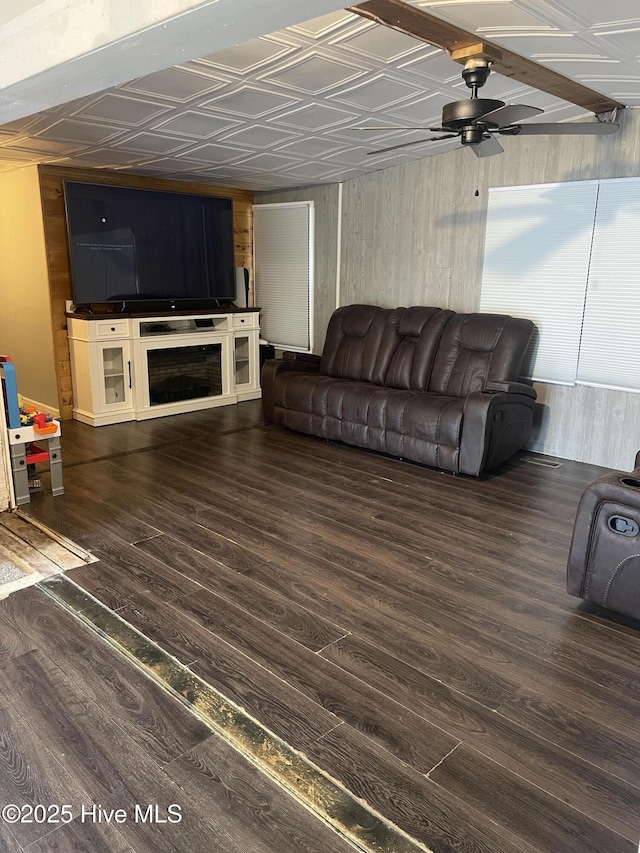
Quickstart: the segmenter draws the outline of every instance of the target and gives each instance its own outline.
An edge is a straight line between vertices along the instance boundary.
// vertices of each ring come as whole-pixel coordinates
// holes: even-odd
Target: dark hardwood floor
[[[28,510],[34,517],[93,552],[100,562],[67,573],[77,582],[414,838],[433,850],[499,853],[636,853],[640,836],[640,628],[593,610],[565,594],[564,574],[576,505],[583,489],[602,469],[574,462],[550,469],[517,460],[481,480],[454,476],[262,425],[258,402],[208,412],[97,429],[66,421],[63,430],[65,497],[35,496]],[[288,850],[275,834],[280,826],[285,841],[307,831],[299,814],[265,781],[238,769],[235,758],[181,709],[168,708],[145,678],[92,641],[83,654],[83,638],[39,591],[30,590],[8,598],[0,611],[5,667],[3,694],[13,728],[2,749],[2,794],[50,778],[50,764],[66,753],[59,791],[112,803],[114,795],[176,801],[173,785],[193,793],[191,832],[172,850]],[[112,827],[98,835],[91,850],[166,849]],[[228,784],[234,804],[256,797],[268,807],[210,817],[210,796]],[[56,834],[62,846],[48,848],[37,834],[24,837],[37,850],[75,850],[76,822]],[[234,843],[200,847],[193,841],[209,822],[222,834],[238,831]],[[317,823],[316,849],[304,839],[298,850],[341,850],[342,842]],[[138,769],[130,776],[124,747],[112,756],[102,744],[130,742]],[[42,701],[37,727],[28,706],[34,696]],[[33,755],[39,772],[22,770],[23,754]],[[90,738],[100,758],[91,764],[86,746]],[[36,745],[27,753],[26,739],[35,725]]]
[[[353,848],[317,820],[203,724],[194,715],[38,589],[31,588],[12,595],[0,603],[1,678],[0,683],[0,798],[4,809],[0,823],[1,850],[70,853],[188,851],[230,851],[234,853],[311,850],[344,853]],[[18,810],[25,822],[10,822]],[[118,821],[109,811],[123,809]]]

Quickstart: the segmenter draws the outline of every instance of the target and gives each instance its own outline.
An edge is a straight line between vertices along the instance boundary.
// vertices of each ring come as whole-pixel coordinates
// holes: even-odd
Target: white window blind
[[[640,391],[640,178],[601,181],[599,191],[578,370],[578,381],[582,383],[626,390]]]
[[[531,319],[538,327],[523,366],[523,375],[541,381],[563,384],[574,384],[577,376],[580,338],[598,185],[596,181],[490,189],[480,310],[487,312],[510,314]]]
[[[261,318],[261,333],[263,338],[276,347],[307,351],[312,347],[311,333],[312,325],[311,309],[312,301],[313,242],[313,202],[255,205],[254,210],[255,304],[262,309]]]

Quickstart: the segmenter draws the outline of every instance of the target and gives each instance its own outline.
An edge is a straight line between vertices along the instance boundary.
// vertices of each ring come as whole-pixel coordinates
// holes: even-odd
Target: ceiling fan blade
[[[367,152],[367,156],[373,155],[420,144],[427,142],[438,141],[455,137],[459,135],[458,133],[450,133],[442,136],[430,137],[420,140],[416,140],[409,142],[402,143],[378,150]]]
[[[478,123],[485,123],[502,127],[506,125],[514,125],[524,120],[544,112],[543,110],[535,107],[525,105],[513,104],[509,104],[504,106],[483,115],[477,119]]]
[[[511,128],[500,128],[498,132],[503,133],[517,135],[606,135],[614,133],[618,131],[620,125],[610,122],[601,122],[564,123],[537,123],[529,125],[522,125]]]
[[[479,143],[472,144],[469,146],[477,157],[482,158],[491,156],[502,153],[504,150],[496,138],[492,136],[490,136]]]

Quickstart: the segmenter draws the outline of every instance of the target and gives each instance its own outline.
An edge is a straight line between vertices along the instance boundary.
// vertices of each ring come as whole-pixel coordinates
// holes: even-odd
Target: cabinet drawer
[[[121,319],[121,320],[89,322],[89,338],[96,340],[101,340],[113,338],[129,337],[129,324],[127,319]]]
[[[259,313],[238,314],[233,314],[233,329],[239,329],[243,328],[252,329],[258,328]]]

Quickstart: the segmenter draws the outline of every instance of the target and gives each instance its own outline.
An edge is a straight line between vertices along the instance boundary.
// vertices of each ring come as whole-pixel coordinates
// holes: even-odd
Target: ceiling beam
[[[367,0],[369,1],[349,8],[351,12],[448,51],[456,61],[464,63],[466,57],[483,55],[491,60],[493,71],[511,79],[579,106],[596,114],[624,108],[622,104],[563,76],[555,71],[490,42],[480,41],[477,35],[398,0]]]

